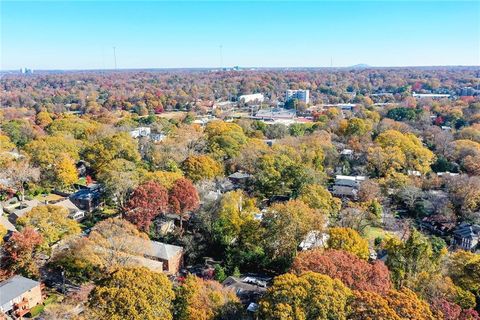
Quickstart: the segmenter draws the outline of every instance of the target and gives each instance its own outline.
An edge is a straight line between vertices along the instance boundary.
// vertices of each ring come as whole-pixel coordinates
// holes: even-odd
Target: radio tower
[[[116,52],[116,48],[114,45],[113,49],[114,61],[114,68],[116,71],[117,67]]]
[[[219,46],[220,58],[220,69],[223,70],[223,45],[221,45]]]

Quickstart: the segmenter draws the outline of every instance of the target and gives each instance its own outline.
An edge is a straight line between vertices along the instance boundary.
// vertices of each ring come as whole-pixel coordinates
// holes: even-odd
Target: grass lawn
[[[59,299],[59,295],[55,294],[52,294],[46,298],[43,303],[32,308],[29,313],[29,317],[34,318],[41,314],[44,310],[46,306],[57,301]]]
[[[157,117],[169,119],[181,119],[185,117],[187,113],[188,112],[180,111],[176,111],[172,112],[165,112],[156,115]]]
[[[365,230],[365,238],[372,242],[378,237],[383,238],[391,234],[391,233],[379,227],[367,227]]]
[[[86,179],[85,177],[82,177],[78,179],[77,183],[78,185],[87,186]]]
[[[35,199],[36,199],[41,202],[49,201],[47,202],[58,200],[63,198],[64,197],[51,193],[47,195],[41,194],[36,196]]]

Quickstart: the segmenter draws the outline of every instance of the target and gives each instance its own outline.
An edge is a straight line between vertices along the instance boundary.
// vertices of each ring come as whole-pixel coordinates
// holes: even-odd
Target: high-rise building
[[[23,74],[31,74],[34,72],[32,71],[34,70],[30,69],[24,67],[20,69],[20,72]]]
[[[287,102],[293,99],[296,99],[305,103],[308,104],[310,100],[309,99],[309,90],[287,90],[286,93],[285,98],[285,102]]]

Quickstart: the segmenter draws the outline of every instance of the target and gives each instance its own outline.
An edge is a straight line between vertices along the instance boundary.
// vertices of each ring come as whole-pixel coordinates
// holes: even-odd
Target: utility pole
[[[114,45],[113,49],[114,61],[114,68],[116,71],[117,67],[116,52],[116,48]]]
[[[62,293],[64,294],[66,293],[65,282],[65,271],[62,267],[61,271],[62,279]]]

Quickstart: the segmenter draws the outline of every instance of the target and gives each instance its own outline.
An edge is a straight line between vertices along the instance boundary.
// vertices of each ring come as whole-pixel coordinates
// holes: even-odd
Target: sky
[[[24,67],[35,69],[114,69],[114,46],[118,68],[138,68],[249,67],[339,67],[360,64],[381,66],[480,65],[480,1],[389,1],[294,1],[180,1],[176,2],[158,1],[10,1],[0,0],[0,70],[12,70]]]

